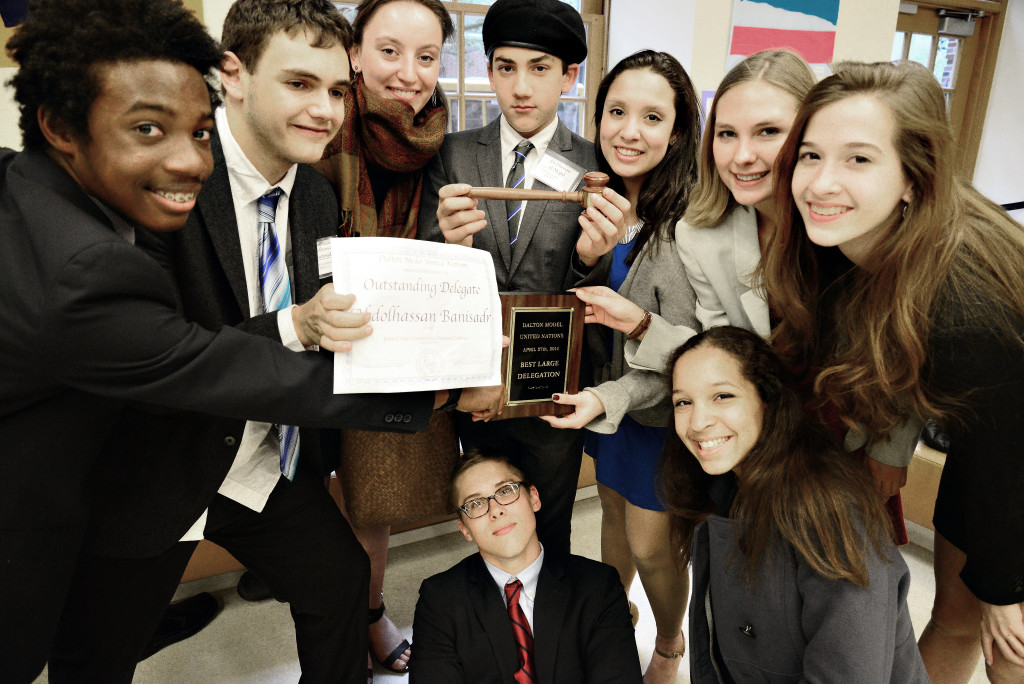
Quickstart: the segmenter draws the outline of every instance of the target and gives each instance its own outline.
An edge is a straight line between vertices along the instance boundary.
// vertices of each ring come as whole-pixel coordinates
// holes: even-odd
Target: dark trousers
[[[11,684],[31,684],[44,668],[62,607],[69,588],[85,532],[82,525],[48,529],[0,530],[0,681]]]
[[[582,430],[556,429],[537,417],[519,418],[493,422],[472,422],[468,414],[456,414],[457,426],[464,450],[477,449],[482,452],[504,455],[522,470],[531,483],[537,487],[543,505],[537,515],[537,530],[540,541],[548,548],[566,553],[570,553],[571,520],[583,450],[584,434]]]
[[[299,473],[292,484],[282,478],[260,514],[219,495],[211,502],[204,536],[220,545],[267,582],[276,598],[289,603],[295,626],[296,641],[303,682],[365,684],[366,672],[369,560],[320,479]],[[61,619],[48,669],[51,683],[130,682],[140,653],[148,642],[176,588],[196,543],[179,543],[157,557],[142,559],[104,558],[84,553],[74,576]]]

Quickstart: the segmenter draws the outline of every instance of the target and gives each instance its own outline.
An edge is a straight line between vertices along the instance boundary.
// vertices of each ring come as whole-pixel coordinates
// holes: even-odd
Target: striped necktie
[[[525,178],[525,158],[533,148],[533,144],[527,140],[522,140],[514,149],[514,159],[505,183],[505,188],[522,188]],[[514,244],[517,238],[521,217],[522,208],[524,201],[506,200],[506,209],[510,238],[510,244]]]
[[[283,191],[279,188],[274,188],[257,200],[258,208],[259,271],[261,287],[261,313],[276,311],[291,306],[292,300],[289,278],[282,251],[276,234],[275,219],[277,203]],[[289,480],[293,479],[298,456],[299,442],[299,432],[296,426],[276,425],[280,450],[280,465],[282,474]]]
[[[517,684],[533,684],[536,680],[533,652],[534,641],[530,626],[520,603],[521,591],[524,585],[517,579],[504,585],[509,617],[516,642],[519,666],[514,675],[514,679]]]

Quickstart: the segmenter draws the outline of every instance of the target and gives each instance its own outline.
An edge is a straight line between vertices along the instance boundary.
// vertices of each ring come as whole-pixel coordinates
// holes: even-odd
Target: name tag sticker
[[[532,174],[534,179],[542,182],[557,191],[571,191],[576,189],[585,173],[585,169],[549,149],[538,163]]]
[[[331,238],[324,237],[317,240],[317,254],[319,279],[332,278],[332,268]]]

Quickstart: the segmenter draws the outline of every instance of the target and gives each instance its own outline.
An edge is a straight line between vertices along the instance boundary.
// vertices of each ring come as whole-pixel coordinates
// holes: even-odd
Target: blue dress
[[[627,413],[614,434],[586,433],[585,452],[595,459],[597,481],[607,487],[611,488],[637,507],[657,511],[665,510],[656,493],[655,480],[660,468],[662,446],[666,428],[645,426],[635,421]],[[609,287],[617,291],[624,282],[629,270],[626,260],[633,246],[633,241],[625,244],[618,244],[613,248]]]

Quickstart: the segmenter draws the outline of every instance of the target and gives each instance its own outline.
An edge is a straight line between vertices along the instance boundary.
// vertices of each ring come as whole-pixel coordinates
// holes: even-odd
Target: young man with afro
[[[289,351],[281,342],[225,327],[213,332],[180,316],[173,282],[160,264],[134,245],[143,231],[167,232],[181,229],[214,165],[210,148],[214,117],[206,77],[223,56],[196,18],[176,0],[33,0],[28,18],[6,45],[19,70],[11,81],[20,110],[25,151],[0,150],[0,267],[5,284],[0,293],[0,434],[5,436],[0,461],[0,671],[5,682],[32,682],[47,661],[96,500],[96,471],[116,417],[127,400],[175,409],[292,425],[423,430],[432,410],[448,401],[448,391],[405,395],[333,395],[331,358],[314,353]],[[465,391],[459,408],[489,408],[494,400],[490,393]],[[357,326],[326,346],[341,350],[368,331]],[[218,457],[230,463],[235,449],[225,449]],[[363,324],[361,315],[356,322],[339,320],[339,327]]]

